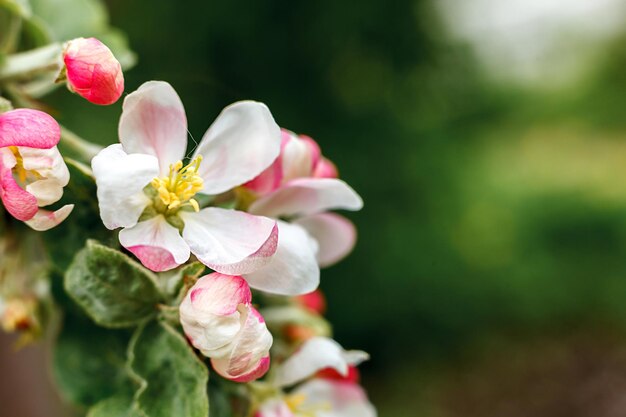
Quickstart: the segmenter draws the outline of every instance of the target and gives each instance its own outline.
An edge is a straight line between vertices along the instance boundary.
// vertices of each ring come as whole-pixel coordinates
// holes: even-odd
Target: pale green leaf
[[[72,403],[88,406],[117,393],[126,391],[133,392],[133,388],[126,371],[126,353],[130,335],[127,331],[116,331],[104,329],[93,324],[87,318],[67,315],[64,320],[62,328],[53,351],[53,372],[57,386],[64,398]]]
[[[140,411],[150,417],[170,417],[174,416],[197,417],[207,417],[209,412],[207,391],[208,371],[204,363],[200,361],[183,336],[164,322],[152,321],[138,330],[129,348],[129,366],[143,384],[134,398]]]
[[[4,7],[23,18],[29,18],[32,14],[32,10],[30,4],[28,0],[0,0],[0,7]]]
[[[99,402],[89,410],[86,417],[143,417],[137,410],[133,409],[133,400],[132,396],[124,395],[118,395]]]
[[[102,326],[114,328],[135,326],[155,314],[157,305],[162,299],[156,283],[156,276],[131,258],[120,252],[90,240],[86,247],[77,254],[65,275],[65,288],[68,293],[86,312],[95,322]]]

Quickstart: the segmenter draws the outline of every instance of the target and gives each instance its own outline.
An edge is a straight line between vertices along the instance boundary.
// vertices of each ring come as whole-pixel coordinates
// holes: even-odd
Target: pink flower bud
[[[269,350],[272,344],[272,338],[261,315],[251,305],[251,295],[249,286],[242,277],[213,273],[199,279],[197,283],[190,289],[180,307],[180,318],[183,329],[191,344],[202,352],[205,356],[210,357],[214,368],[222,376],[237,382],[248,382],[263,376],[269,368]]]
[[[320,289],[315,290],[315,291],[295,297],[295,300],[300,304],[311,311],[321,315],[325,314],[326,308],[326,301],[324,296]]]
[[[108,47],[95,38],[77,38],[68,42],[63,53],[63,57],[66,69],[67,82],[70,90],[78,94],[94,104],[103,105],[112,104],[118,100],[124,89],[124,81],[121,66]]]

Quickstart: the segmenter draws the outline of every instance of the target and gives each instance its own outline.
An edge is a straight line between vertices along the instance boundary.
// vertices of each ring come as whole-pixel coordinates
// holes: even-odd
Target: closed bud
[[[124,89],[124,80],[121,65],[107,46],[95,38],[77,38],[66,43],[63,55],[67,84],[70,90],[78,94],[92,103],[100,105],[107,105],[115,103],[121,95]]]
[[[206,356],[210,358],[215,370],[225,378],[238,382],[248,382],[263,376],[269,368],[269,352],[273,339],[265,324],[263,317],[251,305],[251,295],[249,286],[241,276],[231,276],[218,273],[213,273],[199,279],[189,291],[180,306],[180,320],[188,340]]]

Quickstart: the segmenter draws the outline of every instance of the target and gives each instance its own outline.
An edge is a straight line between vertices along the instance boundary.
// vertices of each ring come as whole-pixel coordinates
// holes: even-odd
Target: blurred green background
[[[626,140],[626,38],[624,5],[619,0],[577,1],[414,0],[382,1],[200,1],[170,2],[107,0],[112,24],[126,32],[139,63],[125,75],[127,94],[149,79],[167,80],[176,88],[187,110],[190,132],[197,140],[224,106],[242,98],[266,102],[281,126],[314,137],[367,204],[361,212],[348,215],[359,229],[359,245],[347,260],[323,272],[322,281],[336,338],[346,347],[368,350],[373,359],[363,367],[363,382],[382,417],[429,416],[623,416],[626,409]],[[99,143],[114,143],[121,103],[105,108],[89,106],[81,98],[59,91],[49,98],[61,123]]]

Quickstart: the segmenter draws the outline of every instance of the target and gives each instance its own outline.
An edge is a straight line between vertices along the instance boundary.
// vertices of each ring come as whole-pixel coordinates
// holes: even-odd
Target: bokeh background
[[[621,0],[554,0],[240,1],[192,1],[170,2],[107,0],[111,23],[125,32],[139,60],[126,75],[127,93],[149,79],[167,80],[176,88],[187,110],[190,132],[197,140],[225,105],[243,98],[266,102],[281,126],[314,137],[367,204],[361,212],[348,215],[359,228],[359,245],[347,260],[322,272],[322,288],[326,293],[336,338],[346,347],[368,350],[373,359],[362,367],[363,381],[381,417],[620,416],[626,415],[626,70],[626,4]],[[78,133],[103,144],[114,142],[121,103],[105,108],[88,107],[83,100],[60,91],[48,98],[59,121]]]

